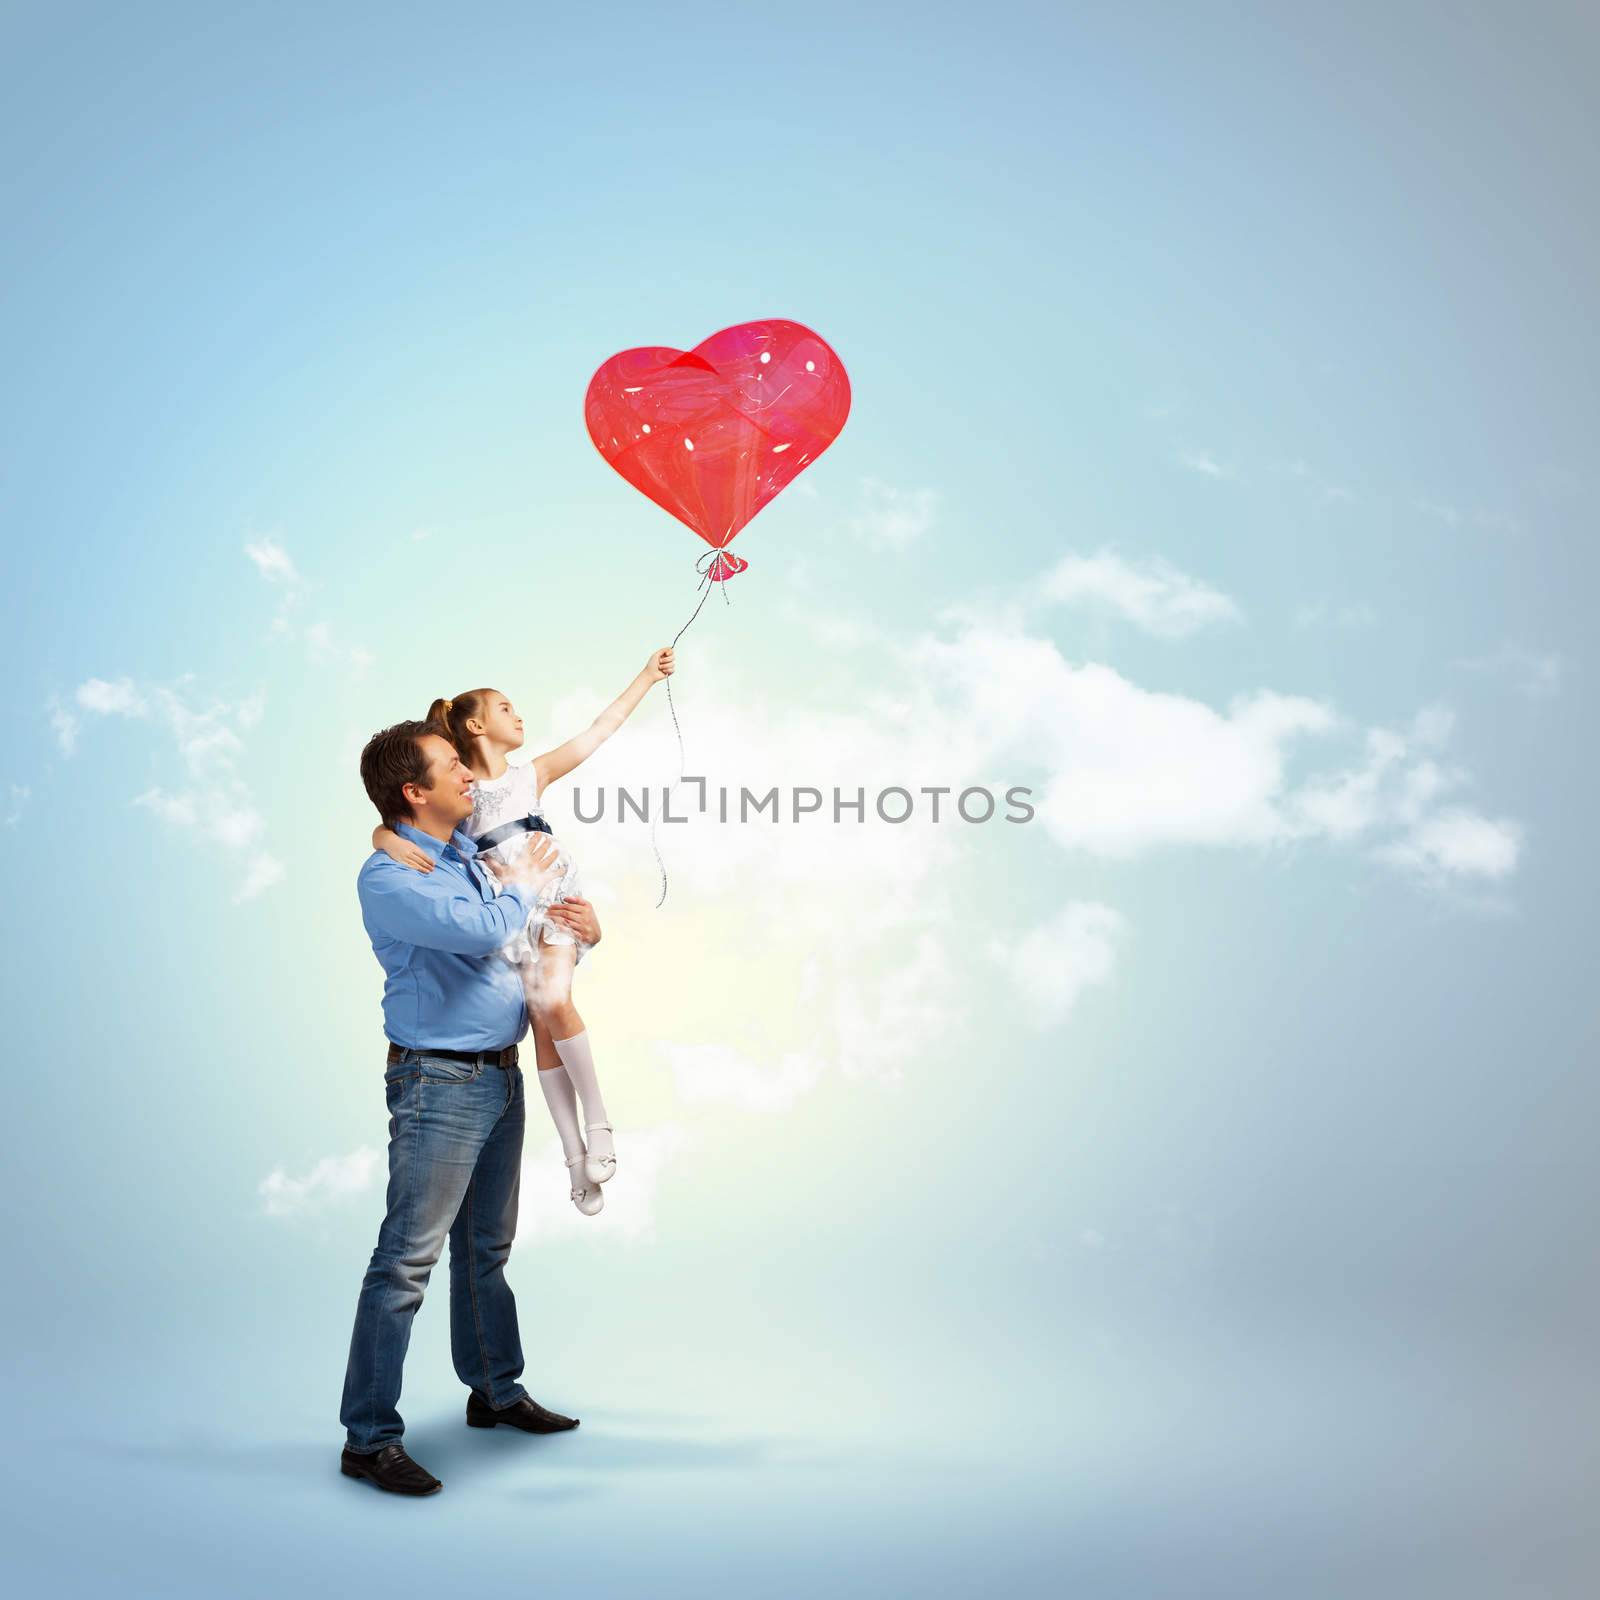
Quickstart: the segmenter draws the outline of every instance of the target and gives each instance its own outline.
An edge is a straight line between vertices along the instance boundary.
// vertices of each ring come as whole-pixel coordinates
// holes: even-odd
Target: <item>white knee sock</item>
[[[594,1132],[591,1125],[609,1121],[598,1087],[588,1035],[586,1029],[570,1039],[554,1040],[554,1046],[582,1103],[586,1130],[591,1132],[589,1147],[592,1152],[608,1155],[613,1153],[611,1135],[604,1129]]]
[[[553,1121],[560,1136],[564,1157],[569,1159],[585,1149],[578,1121],[577,1102],[572,1083],[564,1067],[538,1070],[537,1076]]]

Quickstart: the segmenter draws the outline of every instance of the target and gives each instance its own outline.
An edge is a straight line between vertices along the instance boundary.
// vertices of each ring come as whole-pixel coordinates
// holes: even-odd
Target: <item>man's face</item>
[[[426,786],[406,785],[404,792],[420,823],[424,816],[450,825],[452,829],[471,815],[473,804],[471,789],[472,775],[450,742],[441,736],[429,734],[419,737],[418,745],[427,760],[428,768]]]

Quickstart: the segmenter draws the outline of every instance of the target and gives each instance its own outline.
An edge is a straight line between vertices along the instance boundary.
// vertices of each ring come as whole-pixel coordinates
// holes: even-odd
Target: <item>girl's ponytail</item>
[[[473,739],[466,731],[465,722],[481,713],[483,701],[490,691],[475,690],[466,692],[452,699],[436,699],[430,706],[425,720],[449,740],[465,764],[471,767],[478,754]]]

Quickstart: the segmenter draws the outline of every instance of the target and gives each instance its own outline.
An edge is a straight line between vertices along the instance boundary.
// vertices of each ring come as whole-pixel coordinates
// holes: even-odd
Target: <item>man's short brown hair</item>
[[[429,734],[443,736],[438,727],[425,721],[405,721],[375,733],[366,744],[360,758],[361,776],[369,797],[386,825],[392,829],[402,822],[411,822],[414,815],[402,791],[405,784],[426,785],[428,778],[428,759],[420,743],[421,737]]]

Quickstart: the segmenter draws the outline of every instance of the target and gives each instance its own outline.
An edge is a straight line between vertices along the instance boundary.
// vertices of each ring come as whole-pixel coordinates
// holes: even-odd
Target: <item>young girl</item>
[[[599,1213],[604,1202],[600,1187],[617,1169],[612,1131],[598,1087],[587,1030],[570,997],[575,965],[590,948],[548,914],[563,898],[579,895],[576,869],[569,852],[558,844],[559,855],[525,928],[499,952],[520,971],[532,1024],[540,1085],[561,1140],[573,1203],[585,1216]],[[547,787],[573,770],[621,726],[652,685],[674,671],[673,650],[655,650],[631,684],[583,733],[526,763],[511,765],[505,756],[523,745],[523,722],[506,696],[484,688],[432,703],[427,717],[452,743],[475,776],[473,813],[462,828],[478,845],[483,861],[501,879],[537,832],[552,833],[539,804]],[[383,825],[374,831],[372,844],[403,864],[427,873],[434,865],[425,852]],[[589,1139],[586,1147],[576,1114],[580,1097]]]

